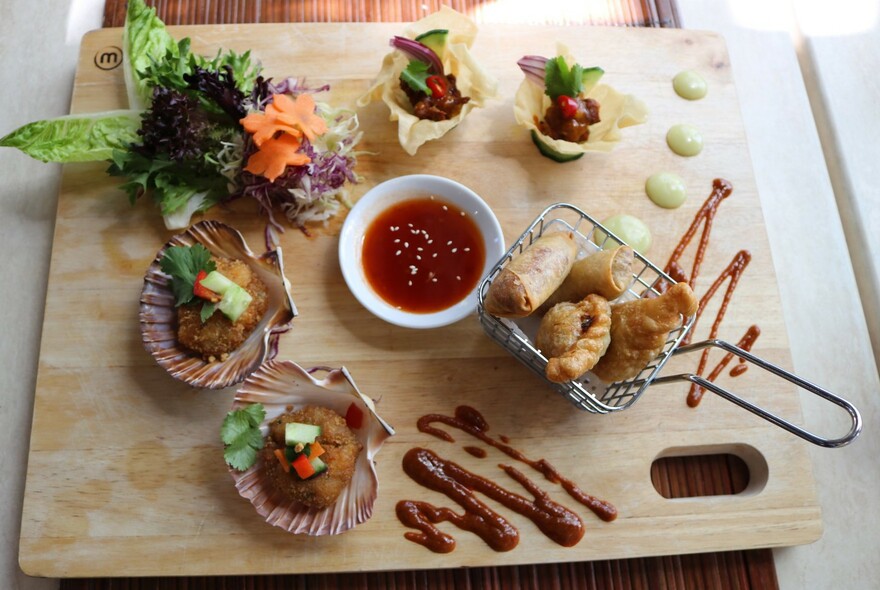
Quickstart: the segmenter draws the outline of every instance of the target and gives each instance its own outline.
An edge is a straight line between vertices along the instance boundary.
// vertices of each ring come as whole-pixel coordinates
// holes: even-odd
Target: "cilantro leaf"
[[[209,302],[203,303],[200,313],[200,318],[202,323],[207,322],[217,309],[217,304]]]
[[[224,458],[228,464],[237,470],[244,471],[248,469],[255,463],[258,451],[262,448],[263,439],[258,429],[256,432],[248,430],[239,438],[229,445],[224,450]]]
[[[266,413],[262,404],[256,403],[247,407],[243,410],[250,421],[251,426],[258,428],[265,419]]]
[[[211,259],[211,253],[202,244],[196,244],[190,247],[184,246],[171,246],[166,250],[160,263],[161,270],[171,276],[171,283],[172,291],[175,297],[175,307],[191,302],[194,297],[193,288],[198,272],[202,270],[210,272],[216,269],[216,265]]]
[[[575,63],[570,69],[561,55],[548,60],[545,67],[545,93],[553,100],[562,95],[574,97],[580,94],[583,89],[583,67]]]
[[[263,447],[263,440],[260,425],[265,418],[265,410],[262,404],[257,403],[242,409],[229,412],[224,419],[221,429],[221,439],[225,445],[224,458],[229,465],[235,469],[242,471],[246,470],[252,466],[256,460],[258,451]]]
[[[428,73],[430,66],[428,63],[417,60],[411,60],[401,74],[401,79],[411,88],[416,91],[420,91],[429,94],[431,92],[427,85],[426,80],[429,75]]]

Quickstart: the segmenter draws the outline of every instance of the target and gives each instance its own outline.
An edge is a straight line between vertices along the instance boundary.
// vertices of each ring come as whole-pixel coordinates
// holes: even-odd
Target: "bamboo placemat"
[[[308,575],[156,578],[68,579],[61,582],[61,590],[250,590],[397,589],[401,590],[420,589],[490,590],[515,588],[572,590],[612,588],[619,589],[778,589],[778,583],[770,549],[606,561],[440,570]],[[169,25],[292,22],[410,22],[438,9],[442,3],[435,0],[155,0],[148,3],[156,7],[160,18]],[[451,0],[443,3],[472,16],[478,22],[661,27],[679,27],[680,20],[674,0],[618,0],[566,2],[553,1],[538,3],[533,0],[504,0],[493,2]],[[667,498],[732,494],[743,490],[749,475],[743,462],[729,455],[661,459],[652,466],[652,479],[658,492]],[[106,0],[103,27],[118,27],[124,24],[126,0]]]

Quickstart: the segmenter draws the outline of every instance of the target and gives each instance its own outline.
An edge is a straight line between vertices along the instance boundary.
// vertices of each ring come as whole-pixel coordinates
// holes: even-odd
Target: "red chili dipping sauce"
[[[431,196],[403,201],[390,207],[379,215],[365,231],[362,261],[367,281],[376,293],[392,306],[407,312],[430,313],[445,309],[464,299],[476,286],[482,275],[485,261],[485,248],[479,228],[469,214],[437,197]]]

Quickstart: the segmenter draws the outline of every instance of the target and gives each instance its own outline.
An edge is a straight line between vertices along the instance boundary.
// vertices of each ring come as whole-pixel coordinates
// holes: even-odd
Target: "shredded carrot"
[[[288,165],[297,166],[308,164],[312,160],[305,154],[298,151],[301,146],[300,141],[294,136],[287,134],[283,134],[279,137],[265,141],[259,150],[250,156],[245,170],[254,174],[266,177],[270,182],[274,182],[285,170]]]
[[[275,455],[278,459],[285,473],[290,473],[290,464],[285,457],[284,452],[280,449],[275,449],[274,452]]]
[[[275,94],[271,104],[267,105],[266,110],[267,115],[276,117],[279,122],[298,129],[311,141],[328,130],[325,120],[315,113],[316,104],[312,96],[308,94],[299,94],[295,100],[284,94]]]
[[[310,444],[310,458],[314,458],[318,457],[322,455],[326,452],[317,440]]]

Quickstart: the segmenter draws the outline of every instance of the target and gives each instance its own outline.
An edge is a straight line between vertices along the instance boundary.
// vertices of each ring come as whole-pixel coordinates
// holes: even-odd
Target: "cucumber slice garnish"
[[[435,52],[438,56],[442,58],[444,52],[449,30],[445,29],[432,29],[416,37],[415,40],[425,45]]]
[[[584,155],[583,153],[571,154],[565,154],[558,151],[549,146],[541,140],[539,135],[536,131],[532,130],[531,135],[532,140],[542,155],[554,161],[561,163],[569,162],[580,158]]]

